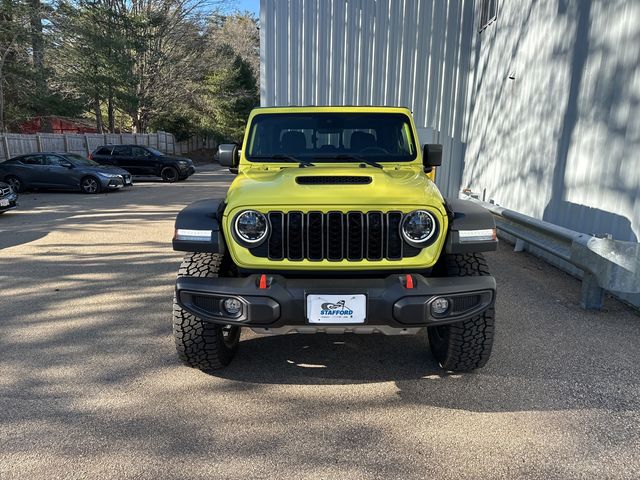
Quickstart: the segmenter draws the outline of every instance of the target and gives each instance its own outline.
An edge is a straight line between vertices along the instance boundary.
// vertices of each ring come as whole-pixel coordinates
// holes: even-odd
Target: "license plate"
[[[361,294],[355,295],[307,295],[307,315],[309,323],[314,324],[361,324],[365,322],[366,316],[366,296]]]
[[[10,203],[8,199],[0,199],[0,207],[10,206],[9,205]]]
[[[129,178],[125,178],[124,180],[124,184],[126,185],[130,185],[131,183],[131,179]]]

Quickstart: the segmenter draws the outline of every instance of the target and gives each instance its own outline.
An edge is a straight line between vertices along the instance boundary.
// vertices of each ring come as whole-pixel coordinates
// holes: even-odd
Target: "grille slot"
[[[395,260],[419,255],[421,249],[411,247],[402,240],[400,230],[403,214],[397,211],[385,213],[377,211],[367,212],[352,211],[348,212],[340,212],[336,211],[325,213],[314,211],[306,213],[298,211],[285,212],[273,211],[267,214],[270,224],[270,234],[268,240],[261,245],[250,250],[253,255],[259,257],[266,257],[272,260],[280,260],[301,261],[306,259],[312,261],[328,260],[333,261],[360,261],[365,259],[370,261]]]
[[[288,241],[288,259],[293,260],[302,260],[304,257],[304,216],[302,212],[291,212],[287,215]]]
[[[473,308],[479,305],[481,301],[481,297],[478,295],[470,295],[468,296],[457,296],[452,298],[453,302],[451,311],[453,314],[460,313],[464,312]]]
[[[4,188],[0,188],[0,196],[7,196],[11,193],[11,189],[10,187],[6,187]]]
[[[307,216],[308,223],[307,232],[307,257],[311,260],[322,260],[324,252],[323,245],[324,215],[320,212],[310,212]]]
[[[284,257],[285,244],[284,229],[284,213],[280,212],[269,212],[269,219],[271,226],[271,233],[268,242],[268,257],[275,260],[282,260]]]
[[[327,259],[337,261],[342,260],[343,256],[344,235],[343,214],[339,212],[331,212],[327,214],[327,226],[326,230],[327,240]]]
[[[383,258],[384,250],[384,235],[383,216],[381,212],[369,212],[367,215],[367,221],[368,225],[367,232],[367,258],[370,260],[380,260]]]
[[[336,185],[359,184],[369,184],[372,182],[372,178],[368,176],[300,176],[296,178],[296,183],[303,185]]]
[[[365,243],[364,232],[364,215],[360,212],[349,212],[347,215],[347,259],[354,261],[361,260],[364,255],[364,247]]]
[[[219,314],[220,310],[220,298],[216,297],[209,296],[203,295],[194,295],[192,298],[193,304],[197,307],[211,314]]]
[[[402,214],[399,212],[389,212],[387,215],[387,226],[386,230],[387,248],[387,259],[401,259],[402,257],[403,243],[400,232],[400,226],[402,218]]]

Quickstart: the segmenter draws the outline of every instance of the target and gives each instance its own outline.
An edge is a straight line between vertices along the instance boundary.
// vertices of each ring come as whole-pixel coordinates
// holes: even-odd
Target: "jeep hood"
[[[229,208],[270,206],[271,207],[292,207],[296,208],[313,207],[324,208],[354,206],[383,209],[398,206],[432,206],[441,210],[444,215],[443,198],[434,183],[418,170],[410,167],[390,168],[381,169],[373,167],[334,167],[329,168],[316,166],[307,168],[289,167],[265,170],[251,169],[240,172],[230,187],[226,201]]]

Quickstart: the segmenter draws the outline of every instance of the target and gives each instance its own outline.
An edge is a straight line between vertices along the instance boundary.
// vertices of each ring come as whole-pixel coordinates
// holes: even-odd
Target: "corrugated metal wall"
[[[640,236],[640,1],[634,0],[528,0],[499,3],[497,20],[478,34],[481,3],[468,0],[261,0],[261,100],[263,105],[336,104],[360,104],[403,105],[412,108],[424,143],[438,140],[445,148],[445,167],[439,171],[438,183],[447,196],[456,196],[461,186],[505,207],[585,233],[608,233],[618,240],[637,241]],[[640,306],[640,295],[622,296]]]
[[[467,111],[469,128],[463,185],[505,207],[575,230],[587,233],[613,234],[614,239],[637,242],[640,236],[640,3],[636,0],[582,0],[573,2],[562,0],[527,0],[515,2],[501,1],[497,20],[480,34],[473,34],[472,64]],[[640,295],[620,295],[631,303],[640,306]]]
[[[586,233],[612,233],[615,239],[636,241],[640,236],[640,19],[640,3],[636,0],[529,0],[499,3],[497,21],[478,34],[480,2],[465,0],[261,0],[261,105],[350,104],[405,105],[413,110],[423,143],[437,140],[445,146],[445,166],[439,173],[438,182],[447,195],[456,195],[462,185],[503,206]]]
[[[397,105],[409,107],[414,113],[422,143],[437,142],[444,144],[445,165],[438,173],[438,183],[443,191],[456,196],[460,186],[465,145],[462,140],[472,38],[468,33],[473,27],[473,0],[261,0],[261,105],[266,106],[304,105]]]
[[[470,100],[468,104],[469,132],[463,184],[508,208],[585,233],[611,233],[617,240],[637,241],[640,235],[640,4],[637,0],[528,1],[501,2],[497,21],[480,34],[473,35],[472,76],[469,84]]]

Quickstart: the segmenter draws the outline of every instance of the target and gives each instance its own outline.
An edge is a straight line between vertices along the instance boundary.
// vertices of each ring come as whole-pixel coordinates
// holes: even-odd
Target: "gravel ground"
[[[238,357],[229,368],[213,377],[181,365],[174,352],[170,321],[172,287],[180,256],[169,247],[176,212],[195,199],[222,195],[232,176],[209,165],[187,181],[170,185],[143,181],[126,191],[90,196],[72,193],[31,193],[21,196],[21,209],[0,217],[0,478],[239,478],[455,478],[640,478],[640,316],[616,301],[608,298],[604,312],[584,312],[578,306],[579,282],[526,254],[514,254],[506,244],[487,256],[498,283],[497,336],[493,357],[486,368],[468,375],[444,375],[430,356],[426,337],[312,336],[261,337],[244,332]]]

